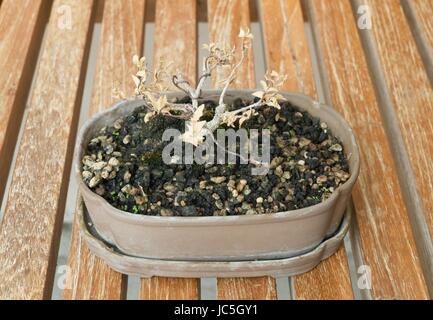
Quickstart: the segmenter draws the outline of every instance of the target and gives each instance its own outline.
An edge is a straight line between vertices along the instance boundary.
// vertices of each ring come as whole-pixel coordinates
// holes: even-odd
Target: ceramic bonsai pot
[[[329,106],[319,103],[304,95],[295,93],[283,93],[284,97],[295,106],[326,122],[334,135],[340,139],[346,152],[350,170],[350,178],[333,192],[328,199],[316,205],[296,210],[267,214],[232,216],[186,217],[168,217],[139,215],[119,210],[91,190],[83,181],[81,175],[81,162],[87,143],[98,130],[143,104],[142,100],[124,100],[105,111],[97,114],[85,123],[79,134],[74,162],[79,188],[95,229],[102,239],[118,248],[123,253],[132,256],[145,258],[190,261],[236,261],[262,259],[273,259],[293,257],[312,250],[328,237],[335,233],[340,224],[354,184],[359,172],[359,152],[352,130],[343,118]],[[228,91],[227,100],[238,98],[251,99],[252,91],[248,90]],[[218,96],[218,90],[203,91],[203,99],[212,99]],[[183,93],[169,93],[168,98],[183,97]]]

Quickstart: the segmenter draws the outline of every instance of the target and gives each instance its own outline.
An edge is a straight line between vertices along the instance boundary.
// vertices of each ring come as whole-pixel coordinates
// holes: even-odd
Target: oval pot
[[[326,122],[334,135],[342,141],[349,162],[350,178],[332,193],[330,197],[321,203],[307,208],[269,214],[232,216],[188,217],[169,217],[138,215],[116,209],[100,196],[90,190],[81,177],[81,160],[89,141],[100,129],[144,103],[139,100],[124,100],[105,111],[97,114],[87,121],[80,131],[75,154],[74,163],[79,188],[92,221],[96,230],[102,238],[126,254],[139,257],[159,259],[180,260],[238,261],[243,260],[287,258],[310,251],[335,232],[340,224],[354,184],[359,172],[359,152],[352,130],[343,118],[331,108],[304,95],[296,93],[283,93],[284,97],[294,105]],[[236,98],[251,99],[252,90],[234,90],[227,93],[226,103]],[[203,99],[217,100],[220,91],[216,90],[203,91]],[[183,93],[169,93],[169,98],[182,97]]]

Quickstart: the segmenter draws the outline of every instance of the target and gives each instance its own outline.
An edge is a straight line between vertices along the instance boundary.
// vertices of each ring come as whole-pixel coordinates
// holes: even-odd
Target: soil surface
[[[282,102],[280,111],[270,106],[260,110],[258,115],[244,122],[243,127],[247,129],[259,129],[266,128],[271,130],[271,165],[268,174],[256,176],[251,174],[252,164],[199,165],[195,163],[191,165],[173,164],[168,165],[163,163],[161,153],[167,142],[162,142],[162,134],[166,128],[174,128],[184,132],[184,121],[169,117],[158,115],[145,124],[144,120],[146,106],[136,108],[132,113],[116,121],[110,126],[105,127],[88,143],[86,154],[82,159],[83,167],[82,175],[85,182],[92,190],[103,197],[112,205],[119,209],[137,214],[169,216],[213,216],[255,214],[266,214],[302,208],[314,205],[323,201],[340,185],[350,177],[349,168],[342,144],[331,132],[325,123],[292,105],[288,102]],[[215,104],[207,100],[203,119],[212,119]],[[247,105],[239,98],[229,108],[236,109]],[[179,101],[187,102],[186,98]]]

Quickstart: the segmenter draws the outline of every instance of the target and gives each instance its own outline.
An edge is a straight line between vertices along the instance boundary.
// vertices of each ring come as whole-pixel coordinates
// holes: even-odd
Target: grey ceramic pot
[[[74,161],[74,165],[79,187],[95,229],[104,240],[116,246],[120,251],[133,256],[157,259],[184,260],[235,261],[261,259],[273,259],[290,257],[310,251],[335,232],[340,224],[354,184],[359,172],[359,152],[352,130],[343,118],[330,107],[317,102],[304,95],[293,93],[283,93],[284,97],[293,104],[326,122],[332,131],[342,142],[349,160],[350,178],[342,185],[324,202],[307,208],[271,214],[231,216],[191,217],[166,217],[137,215],[116,209],[100,196],[90,190],[83,181],[81,175],[81,160],[87,144],[91,138],[102,127],[110,124],[116,119],[130,112],[144,102],[135,100],[124,100],[105,111],[97,114],[87,121],[80,131]],[[251,99],[251,90],[228,91],[226,102],[238,98]],[[203,99],[218,99],[219,91],[213,90],[203,92]],[[169,97],[183,96],[183,93],[170,93]]]

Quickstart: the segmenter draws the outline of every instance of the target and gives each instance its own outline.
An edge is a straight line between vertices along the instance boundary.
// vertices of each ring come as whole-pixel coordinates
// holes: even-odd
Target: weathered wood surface
[[[404,170],[401,180],[405,187],[402,192],[406,195],[406,203],[410,209],[410,216],[417,243],[418,251],[422,261],[426,280],[431,296],[433,292],[433,247],[432,243],[433,227],[433,196],[431,192],[433,184],[433,164],[431,160],[433,152],[433,146],[431,142],[431,133],[433,129],[433,120],[428,115],[433,108],[433,88],[429,80],[416,44],[404,15],[400,2],[392,1],[377,2],[367,2],[375,13],[373,17],[373,23],[376,27],[371,29],[370,33],[376,48],[383,75],[384,86],[392,101],[386,105],[392,110],[395,117],[394,127],[398,129],[402,137],[395,155],[396,161],[400,160],[404,155],[407,159],[408,166],[402,166]],[[383,28],[383,33],[377,30]],[[430,234],[426,229],[430,228]]]
[[[226,44],[231,46],[235,45],[239,47],[238,35],[241,27],[245,29],[250,27],[250,13],[248,0],[232,0],[226,1],[208,0],[208,16],[209,36],[210,42],[217,43],[222,45]],[[253,50],[251,49],[244,61],[244,64],[240,73],[233,83],[232,87],[240,89],[243,88],[252,88],[256,87],[255,78],[254,61]],[[229,74],[229,68],[218,68],[212,79],[213,85],[216,89],[222,87],[221,81],[227,78]],[[238,49],[235,56],[236,60],[240,59],[241,53]]]
[[[208,0],[208,6],[209,36],[210,42],[229,45],[238,48],[235,57],[236,61],[240,59],[239,40],[238,35],[241,27],[244,29],[251,29],[250,24],[249,0],[236,0],[228,1]],[[217,279],[217,299],[277,299],[275,278],[267,277],[258,277],[256,278],[221,278]],[[234,88],[256,88],[256,81],[254,67],[254,57],[252,48],[251,48],[240,70],[236,79],[231,86]],[[221,87],[221,80],[226,79],[229,74],[229,69],[221,69],[213,76],[212,81],[214,87]]]
[[[140,286],[140,299],[147,300],[197,300],[200,296],[200,288],[198,279],[178,278],[154,277],[148,279],[142,279]]]
[[[284,90],[298,91],[313,97],[317,96],[315,88],[311,57],[309,51],[306,35],[304,29],[304,22],[302,8],[299,0],[284,0],[278,1],[266,0],[261,3],[262,20],[267,67],[280,73],[288,75],[288,79],[284,86]],[[293,296],[297,299],[352,299],[353,295],[350,280],[345,249],[341,247],[335,255],[324,261],[310,272],[292,278],[293,290]]]
[[[175,73],[178,68],[187,80],[195,84],[197,68],[196,54],[197,50],[197,25],[196,0],[175,1],[165,0],[156,0],[155,17],[155,36],[153,45],[154,47],[154,65],[161,59],[171,63],[168,73]]]
[[[275,279],[271,277],[253,277],[251,278],[219,278],[217,282],[217,299],[222,300],[273,300],[277,299]]]
[[[54,2],[39,67],[37,71],[35,85],[28,108],[28,116],[25,122],[22,139],[19,148],[8,199],[0,232],[0,298],[34,299],[49,298],[51,294],[67,189],[78,113],[80,104],[90,35],[93,6],[93,1],[83,1],[63,0]],[[61,15],[58,9],[66,4],[71,11],[72,23],[70,31],[67,24],[63,25],[58,22]]]
[[[376,299],[411,298],[427,298],[427,293],[406,209],[403,200],[390,147],[381,118],[379,108],[358,34],[356,22],[349,2],[342,0],[331,1],[308,1],[318,43],[323,60],[327,83],[334,106],[348,120],[355,132],[360,148],[362,162],[360,175],[353,194],[354,205],[359,226],[364,263],[370,268],[372,281],[371,296]],[[381,34],[387,34],[390,30],[389,25],[378,26],[375,21],[372,28]],[[395,56],[393,67],[407,63],[406,59]],[[397,85],[403,77],[395,74],[393,85]],[[382,38],[383,45],[391,48],[390,44],[385,45],[386,38]],[[388,34],[387,39],[395,39],[395,35]],[[376,12],[372,16],[377,17],[382,16]],[[401,44],[406,47],[407,41]]]
[[[155,25],[154,52],[154,66],[161,59],[171,63],[171,70],[168,72],[175,72],[176,68],[180,67],[180,71],[191,83],[195,83],[197,66],[196,56],[197,50],[197,29],[196,0],[190,0],[182,1],[156,0]],[[150,279],[141,279],[141,283],[139,299],[199,299],[200,293],[200,279],[194,279],[168,278],[160,277],[154,277]]]
[[[132,56],[136,54],[140,55],[143,50],[143,43],[145,0],[111,0],[105,2],[103,9],[100,43],[98,54],[89,116],[108,108],[117,100],[111,96],[113,87],[117,87],[131,96],[132,92],[127,88],[133,88],[131,76],[134,72],[134,67],[132,63]],[[107,266],[103,261],[92,254],[80,237],[76,220],[74,223],[68,264],[71,268],[70,285],[64,292],[64,299],[122,299],[126,297],[126,291],[127,277],[116,272]]]
[[[28,0],[24,1],[6,0],[2,5],[0,12],[0,114],[0,201],[2,198],[15,146],[21,121],[27,98],[27,94],[30,88],[34,69],[36,64],[37,56],[49,11],[49,6],[42,0]],[[19,11],[19,15],[15,14]]]

